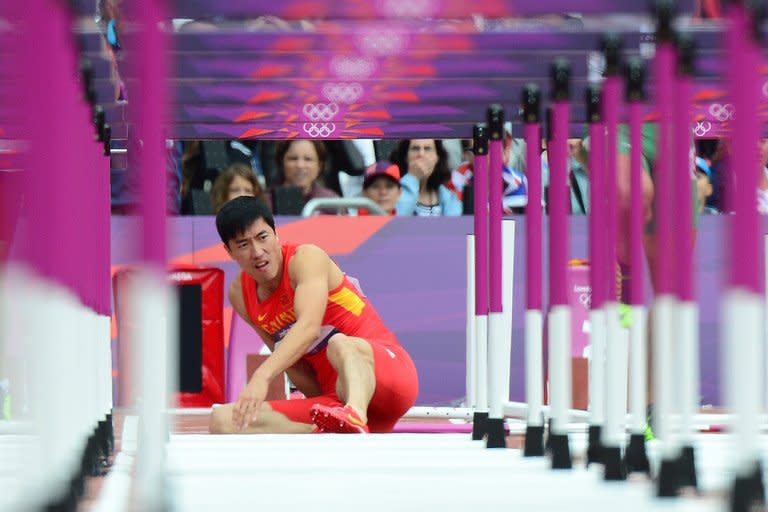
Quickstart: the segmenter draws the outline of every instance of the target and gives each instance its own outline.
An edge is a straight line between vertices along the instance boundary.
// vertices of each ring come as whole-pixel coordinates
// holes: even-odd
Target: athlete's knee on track
[[[232,407],[230,403],[213,409],[209,419],[209,432],[212,434],[221,434],[233,432],[232,421]]]

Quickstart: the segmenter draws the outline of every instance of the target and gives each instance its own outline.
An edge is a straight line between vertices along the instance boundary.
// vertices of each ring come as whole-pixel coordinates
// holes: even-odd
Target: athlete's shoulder
[[[312,244],[303,244],[296,246],[293,258],[291,260],[292,266],[295,262],[300,265],[304,262],[315,262],[321,260],[328,260],[329,256],[323,249],[316,245]]]
[[[303,244],[298,246],[288,265],[288,272],[293,288],[300,280],[315,278],[331,271],[331,260],[328,254],[321,248],[313,244]]]

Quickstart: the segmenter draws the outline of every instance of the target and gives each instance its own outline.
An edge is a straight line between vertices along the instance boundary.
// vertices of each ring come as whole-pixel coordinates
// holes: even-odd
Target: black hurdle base
[[[625,463],[627,474],[636,473],[643,473],[650,476],[650,466],[646,451],[645,434],[631,434],[628,446],[625,453]]]
[[[626,480],[627,476],[626,468],[622,458],[621,449],[619,446],[604,446],[602,452],[604,471],[604,481],[621,481]]]
[[[601,441],[601,435],[602,427],[599,425],[590,425],[588,432],[588,441],[586,466],[588,466],[593,463],[602,463],[602,453],[603,447]]]
[[[106,419],[98,422],[97,432],[98,460],[99,467],[102,475],[108,471],[111,464],[111,444],[109,438],[109,430]]]
[[[679,493],[679,482],[678,459],[662,459],[659,469],[657,484],[657,496],[659,497],[666,498],[677,497]]]
[[[486,423],[488,419],[488,412],[474,412],[473,419],[472,440],[482,440],[486,433]]]
[[[730,512],[749,512],[757,510],[765,510],[765,491],[762,476],[762,466],[760,462],[755,462],[755,468],[749,476],[738,476],[734,480],[729,500],[729,508]]]
[[[544,448],[546,453],[550,453],[551,449],[551,438],[553,430],[552,431],[553,420],[552,418],[548,418],[547,423],[547,436],[546,436]]]
[[[108,445],[108,452],[110,455],[113,453],[115,444],[114,430],[113,421],[113,415],[111,411],[107,414],[106,423],[106,433]]]
[[[551,469],[572,469],[572,462],[570,453],[569,442],[567,434],[554,434],[550,432],[548,438],[550,446],[551,464]]]
[[[84,482],[81,475],[77,474],[70,482],[67,488],[61,496],[52,500],[43,506],[42,510],[46,512],[77,512],[79,499],[82,497],[84,486]]]
[[[678,460],[678,475],[680,487],[685,487],[697,489],[697,475],[695,461],[695,454],[693,446],[683,446]]]
[[[485,422],[487,438],[486,439],[486,448],[506,448],[506,435],[504,421],[502,418],[487,418]]]
[[[97,437],[97,431],[95,428],[94,431],[88,439],[81,458],[81,473],[83,477],[94,477],[101,476],[101,466],[99,460]]]
[[[525,435],[525,442],[523,455],[526,457],[536,457],[545,455],[544,444],[544,426],[527,425]]]
[[[105,473],[103,463],[104,459],[109,453],[110,445],[113,445],[114,434],[112,428],[110,416],[109,421],[97,423],[87,441],[81,454],[80,465],[61,494],[51,499],[39,509],[48,512],[77,512],[79,501],[84,497],[86,478],[95,477],[101,476]]]

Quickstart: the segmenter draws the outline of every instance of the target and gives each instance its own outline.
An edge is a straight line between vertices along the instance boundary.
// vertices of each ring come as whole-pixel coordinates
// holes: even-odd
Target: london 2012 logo
[[[591,306],[591,286],[575,285],[573,291],[578,294],[579,303],[583,305],[588,310]]]

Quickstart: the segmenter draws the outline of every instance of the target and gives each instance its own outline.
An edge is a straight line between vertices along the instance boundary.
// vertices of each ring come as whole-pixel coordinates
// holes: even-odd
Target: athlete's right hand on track
[[[241,431],[256,421],[263,402],[265,401],[269,383],[258,375],[258,373],[254,373],[247,385],[240,394],[234,405],[233,412],[232,423],[236,430]]]

